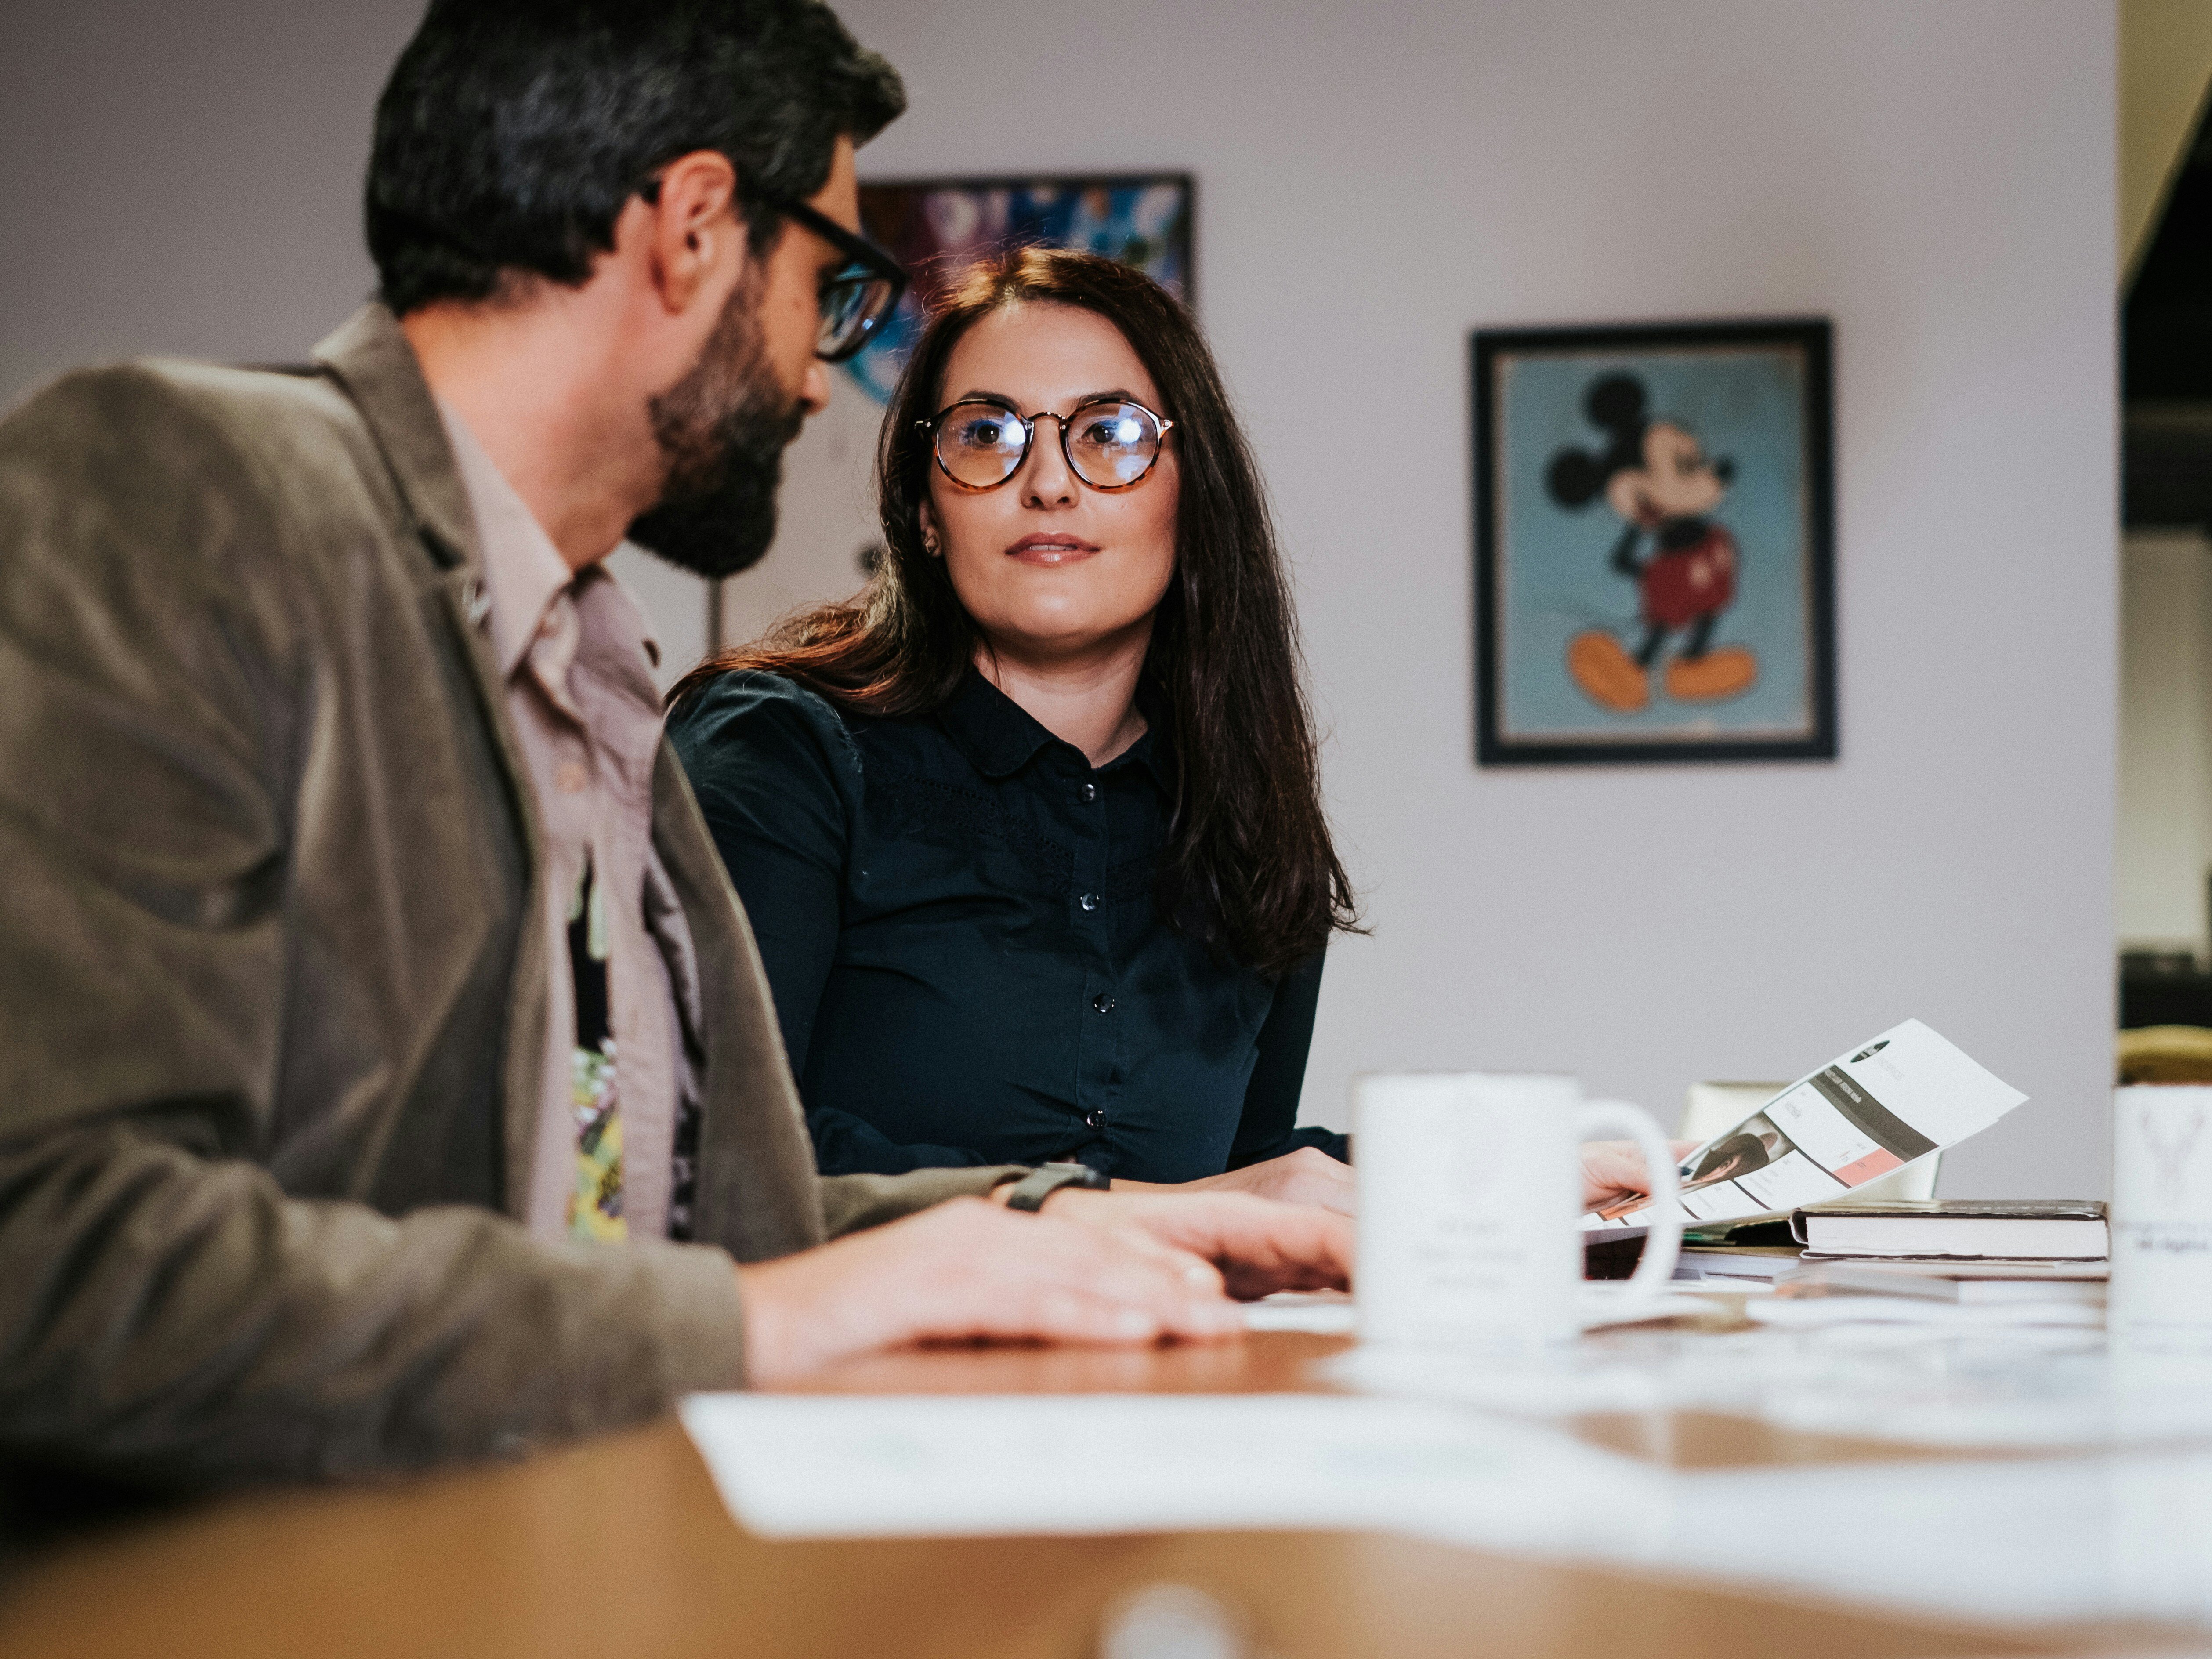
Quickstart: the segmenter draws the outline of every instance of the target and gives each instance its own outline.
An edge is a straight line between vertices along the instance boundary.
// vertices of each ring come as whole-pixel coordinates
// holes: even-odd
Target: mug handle
[[[1605,1131],[1626,1132],[1638,1143],[1653,1177],[1647,1237],[1638,1264],[1626,1284],[1629,1295],[1661,1292],[1670,1285],[1680,1253],[1684,1214],[1680,1200],[1679,1174],[1672,1152],[1652,1116],[1641,1108],[1622,1102],[1598,1102],[1582,1108],[1578,1118],[1578,1141],[1600,1138]]]

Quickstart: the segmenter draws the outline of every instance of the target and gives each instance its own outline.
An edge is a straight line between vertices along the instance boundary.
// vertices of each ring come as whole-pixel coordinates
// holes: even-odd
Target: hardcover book
[[[1835,1203],[1801,1207],[1792,1215],[1792,1230],[1809,1255],[1935,1259],[2102,1260],[2109,1254],[2109,1232],[2103,1203],[2087,1200],[1928,1200],[1865,1204]]]

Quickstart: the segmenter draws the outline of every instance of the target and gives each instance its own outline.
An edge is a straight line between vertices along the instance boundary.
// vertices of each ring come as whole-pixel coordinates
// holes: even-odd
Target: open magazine
[[[1784,1218],[1797,1208],[1844,1198],[1855,1188],[1954,1146],[1996,1121],[2026,1098],[1917,1019],[1905,1022],[1786,1088],[1734,1127],[1697,1147],[1680,1164],[1685,1226],[1694,1230]],[[1640,1196],[1583,1216],[1585,1236],[1629,1237],[1644,1231],[1651,1200]]]

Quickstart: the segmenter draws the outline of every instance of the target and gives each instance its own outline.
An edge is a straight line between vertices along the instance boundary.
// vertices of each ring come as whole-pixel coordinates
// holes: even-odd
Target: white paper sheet
[[[1628,1291],[1626,1281],[1586,1282],[1582,1290],[1582,1328],[1585,1331],[1711,1312],[1714,1305],[1680,1289],[1659,1292]],[[1304,1293],[1285,1291],[1249,1304],[1243,1310],[1248,1331],[1285,1331],[1322,1335],[1353,1335],[1358,1330],[1356,1300],[1337,1292]]]
[[[1683,1162],[1681,1201],[1688,1226],[1787,1216],[1798,1207],[1836,1200],[1985,1129],[2026,1099],[1917,1019],[1905,1021],[1788,1087],[1727,1133],[1707,1140]],[[1583,1217],[1586,1237],[1628,1239],[1645,1232],[1650,1200],[1638,1199]]]
[[[696,1395],[683,1402],[679,1415],[733,1516],[757,1534],[791,1537],[1095,1533],[1249,1527],[1405,1527],[1419,1517],[1532,1547],[1650,1525],[1655,1509],[1623,1500],[1650,1485],[1651,1471],[1538,1426],[1498,1421],[1425,1402],[1322,1395],[799,1396]]]
[[[2155,1456],[1854,1465],[1698,1474],[1675,1480],[1667,1538],[1651,1564],[1663,1569],[1909,1610],[2008,1624],[2128,1618],[2212,1628],[2212,1458],[2171,1453]]]
[[[1586,1412],[1706,1412],[1760,1419],[1792,1430],[1958,1449],[2090,1449],[2191,1443],[2212,1446],[2212,1365],[2176,1375],[2110,1364],[2101,1332],[2063,1325],[1953,1326],[1857,1322],[1802,1328],[1771,1326],[1717,1334],[1646,1326],[1516,1355],[1361,1346],[1316,1366],[1315,1378],[1357,1389],[1547,1419]]]
[[[1067,1534],[1210,1528],[1361,1528],[1437,1538],[1510,1554],[1577,1560],[2003,1622],[2146,1616],[2212,1627],[2212,1452],[2173,1445],[2134,1455],[1885,1462],[1715,1471],[1672,1471],[1590,1449],[1548,1430],[1413,1398],[1303,1396],[699,1396],[684,1402],[682,1418],[734,1516],[765,1536]],[[1553,1409],[1767,1403],[1769,1419],[1848,1429],[1820,1403],[1859,1413],[1861,1432],[1921,1419],[2031,1426],[2045,1409],[2104,1386],[2102,1352],[2035,1356],[1893,1327],[1882,1352],[1829,1351],[1827,1333],[1754,1332],[1719,1339],[1644,1330],[1592,1340],[1519,1369],[1471,1356],[1429,1355],[1425,1388],[1448,1376],[1466,1397],[1519,1382]],[[1360,1349],[1338,1364],[1373,1385],[1382,1353]]]
[[[1356,1302],[1340,1292],[1305,1293],[1284,1291],[1249,1304],[1244,1308],[1245,1328],[1253,1331],[1282,1331],[1324,1335],[1351,1335],[1357,1328]]]
[[[1884,1295],[1850,1295],[1804,1297],[1776,1297],[1745,1309],[1747,1316],[1759,1323],[1798,1328],[1853,1323],[1908,1324],[1955,1330],[1986,1330],[2037,1326],[2101,1329],[2106,1321],[2103,1307],[2076,1303],[2021,1303],[1966,1304]]]

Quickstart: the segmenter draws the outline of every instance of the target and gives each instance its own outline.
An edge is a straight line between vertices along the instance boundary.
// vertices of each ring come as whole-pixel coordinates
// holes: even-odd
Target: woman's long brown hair
[[[1320,799],[1316,741],[1301,678],[1296,620],[1262,487],[1207,347],[1188,313],[1159,285],[1135,270],[1091,253],[1021,247],[978,264],[955,285],[929,320],[890,404],[878,448],[877,485],[884,550],[870,583],[852,600],[817,606],[788,619],[760,642],[719,653],[682,678],[669,696],[677,709],[723,672],[746,668],[786,676],[848,712],[880,718],[927,714],[949,701],[984,643],[943,567],[924,550],[919,513],[930,489],[931,438],[920,424],[935,413],[948,358],[966,330],[999,307],[1044,301],[1085,308],[1115,325],[1150,372],[1173,421],[1181,471],[1175,577],[1157,611],[1145,670],[1169,707],[1178,785],[1156,895],[1164,917],[1250,969],[1273,977],[1321,950],[1332,932],[1356,927],[1354,897],[1331,840]]]

